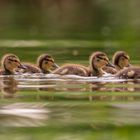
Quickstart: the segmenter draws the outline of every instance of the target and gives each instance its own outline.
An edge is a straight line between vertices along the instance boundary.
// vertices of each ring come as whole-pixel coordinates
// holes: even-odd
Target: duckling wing
[[[75,64],[67,64],[63,66],[54,71],[53,70],[53,74],[68,75],[74,75],[85,76],[89,76],[89,70],[85,67],[81,65]]]
[[[108,67],[107,66],[103,68],[103,72],[104,71],[107,73],[112,74],[116,74],[117,72],[118,71],[114,68]]]
[[[33,65],[33,64],[24,63],[24,65],[26,68],[24,71],[24,73],[41,73],[41,71],[38,67]]]

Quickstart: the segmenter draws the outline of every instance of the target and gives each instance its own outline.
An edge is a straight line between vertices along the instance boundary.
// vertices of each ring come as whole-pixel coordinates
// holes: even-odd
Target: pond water
[[[107,139],[122,140],[130,139],[136,140],[140,138],[139,134],[140,130],[140,80],[132,81],[134,80],[118,79],[113,77],[113,76],[97,78],[98,77],[83,77],[72,75],[63,76],[50,74],[46,75],[40,74],[23,74],[25,75],[3,76],[0,77],[0,121],[0,139],[21,140],[34,140],[39,139],[44,140],[48,139],[59,140],[87,140],[96,139],[109,140]],[[14,53],[18,55],[22,61],[29,61],[35,63],[37,56],[45,52],[52,54],[55,59],[56,63],[60,65],[64,63],[79,63],[88,66],[88,56],[94,51],[98,50],[106,52],[109,55],[110,59],[116,50],[127,50],[131,57],[131,63],[134,65],[139,65],[140,56],[138,51],[139,47],[135,44],[135,48],[129,47],[133,44],[129,44],[114,42],[104,42],[82,41],[1,41],[1,47],[2,55],[6,53]]]

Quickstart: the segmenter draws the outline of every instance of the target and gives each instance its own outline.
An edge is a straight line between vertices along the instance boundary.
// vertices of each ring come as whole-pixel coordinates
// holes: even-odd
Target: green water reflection
[[[65,79],[48,79],[40,77],[34,78],[28,75],[24,77],[0,77],[0,140],[6,139],[13,140],[94,140],[140,140],[140,124],[140,81],[134,82],[130,81],[116,82],[83,80],[79,81],[75,79],[68,81]],[[50,53],[54,58],[56,63],[60,65],[67,63],[76,63],[89,66],[89,55],[94,51],[105,51],[111,60],[114,51],[123,50],[130,54],[131,64],[140,66],[140,40],[139,42],[140,33],[139,0],[128,0],[124,1],[120,0],[115,1],[107,0],[11,0],[0,0],[0,57],[7,53],[13,53],[20,57],[22,62],[31,62],[35,64],[38,56],[43,53]]]
[[[113,82],[107,81],[93,81],[86,79],[86,81],[82,80],[72,79],[58,78],[34,77],[27,75],[28,76],[1,77],[0,108],[0,139],[13,139],[11,140],[20,139],[54,139],[66,140],[73,139],[77,140],[96,139],[113,139],[117,140],[120,139],[124,140],[129,139],[139,139],[140,113],[139,105],[140,97],[139,93],[140,91],[139,81],[135,82],[129,81]],[[6,53],[13,53],[18,55],[22,61],[30,61],[35,63],[37,56],[45,52],[46,52],[54,56],[56,62],[60,65],[64,63],[80,63],[88,66],[89,62],[88,61],[89,55],[94,51],[100,50],[105,52],[109,55],[110,59],[116,50],[126,50],[130,55],[132,65],[139,65],[140,56],[139,55],[137,43],[132,44],[128,44],[125,42],[99,42],[92,41],[54,40],[42,41],[34,40],[33,42],[29,41],[16,41],[1,40],[1,56]],[[130,49],[132,45],[136,45],[134,49]]]

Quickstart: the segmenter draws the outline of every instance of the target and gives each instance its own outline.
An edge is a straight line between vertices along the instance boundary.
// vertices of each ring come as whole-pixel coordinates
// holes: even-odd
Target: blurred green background
[[[139,14],[140,10],[139,8],[140,2],[139,0],[119,0],[115,1],[111,0],[0,0],[0,38],[3,39],[47,39],[81,39],[104,40],[119,40],[134,41],[139,40],[140,24],[140,18]]]
[[[129,54],[133,65],[140,65],[140,46],[139,35],[140,29],[140,18],[139,14],[140,10],[140,0],[54,0],[0,0],[0,57],[7,53],[13,53],[19,56],[22,62],[24,61],[36,63],[36,60],[39,55],[43,53],[50,53],[54,58],[56,63],[61,66],[64,63],[76,63],[83,64],[87,66],[89,65],[88,59],[90,54],[94,51],[103,51],[111,58],[114,53],[119,50],[124,50]],[[46,138],[54,140],[90,140],[94,139],[101,140],[140,140],[140,111],[139,107],[140,95],[139,83],[127,83],[126,85],[123,83],[107,83],[104,85],[96,83],[87,83],[82,85],[66,83],[69,85],[65,85],[61,80],[58,84],[54,83],[57,89],[53,88],[49,89],[49,84],[52,85],[52,83],[45,83],[47,88],[43,91],[37,88],[30,89],[30,84],[38,84],[35,86],[40,86],[40,83],[31,82],[34,79],[28,79],[31,81],[24,81],[29,87],[29,89],[26,87],[19,89],[19,87],[11,87],[16,89],[15,93],[10,92],[9,94],[3,90],[2,79],[0,82],[0,102],[0,140],[6,139],[17,140],[46,140]],[[11,108],[6,110],[13,113],[10,114],[2,114],[2,110],[8,106],[14,109],[27,109],[28,112],[18,112],[11,111]],[[30,109],[33,109],[39,111],[50,111],[47,113],[30,113]],[[26,80],[26,77],[22,79]]]

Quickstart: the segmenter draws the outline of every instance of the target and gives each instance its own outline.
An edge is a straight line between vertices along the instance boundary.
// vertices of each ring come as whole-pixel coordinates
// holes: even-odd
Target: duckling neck
[[[115,66],[118,71],[122,69],[122,67],[118,65],[119,66]]]
[[[46,70],[42,69],[42,73],[47,74],[52,73],[48,70]]]
[[[99,77],[103,75],[103,70],[98,68],[97,68],[93,65],[91,70],[92,76],[98,76]]]
[[[119,70],[120,70],[124,68],[124,64],[123,63],[119,61],[117,65],[116,64],[116,69]]]
[[[4,70],[6,71],[3,73],[7,75],[14,74],[13,70],[14,69],[10,70],[4,65]]]

